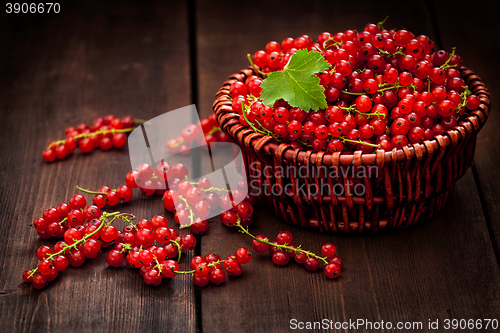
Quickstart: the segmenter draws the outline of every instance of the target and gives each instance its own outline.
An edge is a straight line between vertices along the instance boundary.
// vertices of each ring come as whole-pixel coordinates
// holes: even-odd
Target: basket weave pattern
[[[325,232],[346,233],[374,232],[386,228],[405,227],[430,218],[443,208],[457,180],[465,174],[473,159],[477,134],[486,121],[490,111],[489,92],[479,77],[463,66],[459,71],[470,90],[480,98],[480,107],[458,122],[457,126],[432,140],[388,152],[380,150],[367,155],[358,150],[352,155],[307,151],[295,149],[287,143],[278,144],[271,136],[259,133],[239,122],[239,115],[232,111],[229,86],[237,80],[244,82],[247,77],[255,74],[251,67],[231,76],[217,93],[213,106],[219,125],[242,149],[249,181],[269,195],[261,195],[274,212],[287,222],[298,226],[315,228]],[[326,187],[331,195],[320,195],[310,190],[315,183],[315,188]],[[350,189],[359,184],[363,185],[364,191],[360,196]],[[345,189],[339,196],[334,189],[338,185]],[[300,168],[309,172],[291,172]],[[304,194],[296,189],[306,189]],[[337,170],[333,176],[330,170]]]

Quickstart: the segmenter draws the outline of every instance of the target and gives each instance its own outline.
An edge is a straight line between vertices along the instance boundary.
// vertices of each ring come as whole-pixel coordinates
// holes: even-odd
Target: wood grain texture
[[[0,257],[0,320],[5,331],[103,331],[151,331],[169,327],[169,331],[196,331],[194,287],[189,279],[178,279],[164,282],[161,287],[153,289],[146,286],[137,271],[109,268],[103,255],[77,269],[68,269],[43,291],[35,290],[20,279],[20,272],[36,265],[35,249],[49,242],[38,239],[30,224],[44,209],[69,199],[76,185],[94,189],[104,184],[115,187],[124,182],[124,176],[130,169],[127,149],[105,152],[95,151],[90,157],[78,153],[61,162],[46,164],[41,161],[41,153],[51,140],[63,138],[66,126],[87,122],[109,113],[119,116],[130,115],[147,119],[167,111],[190,104],[188,32],[186,6],[181,2],[151,2],[146,5],[131,1],[119,2],[92,1],[80,3],[65,15],[39,26],[10,34],[5,59],[1,64],[0,121],[3,126],[0,137],[3,149],[0,153],[1,168],[0,193],[1,234]],[[160,199],[145,198],[136,192],[133,205],[119,205],[114,208],[148,218],[165,212]]]
[[[292,263],[285,267],[275,267],[267,255],[254,255],[253,261],[244,268],[244,275],[235,281],[229,280],[223,295],[217,288],[210,287],[202,290],[202,325],[206,330],[251,331],[288,331],[290,320],[317,321],[326,318],[338,321],[365,319],[372,321],[423,321],[449,318],[494,316],[500,308],[498,284],[500,277],[475,183],[471,171],[459,182],[445,209],[431,221],[406,230],[393,231],[374,236],[356,237],[344,237],[325,235],[290,226],[277,219],[270,210],[260,205],[255,211],[255,224],[250,228],[254,234],[264,234],[272,239],[280,230],[290,230],[295,235],[294,242],[317,253],[324,242],[333,241],[338,247],[340,256],[346,259],[344,275],[337,281],[329,281],[320,273],[312,274]],[[253,3],[238,8],[238,15],[225,3],[205,3],[198,3],[198,41],[199,53],[200,93],[199,108],[205,115],[213,100],[213,96],[228,76],[247,66],[245,55],[263,48],[268,41],[300,36],[305,33],[315,37],[322,31],[343,31],[347,29],[360,29],[368,22],[377,22],[387,14],[391,17],[386,27],[405,27],[414,32],[427,34],[436,40],[429,17],[429,8],[420,4],[410,9],[404,2],[387,6],[383,3],[357,2],[355,11],[351,4],[322,2],[290,3],[285,6],[275,6],[266,2]],[[242,244],[251,245],[248,237],[214,223],[207,237],[202,238],[202,253],[217,251],[222,257],[231,254]],[[464,263],[464,256],[469,257],[471,253],[480,260]],[[221,245],[220,238],[228,239]]]

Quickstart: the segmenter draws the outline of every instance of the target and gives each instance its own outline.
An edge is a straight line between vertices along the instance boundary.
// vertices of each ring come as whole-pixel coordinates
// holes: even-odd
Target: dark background
[[[463,319],[500,318],[499,259],[500,216],[498,115],[499,77],[498,57],[500,50],[497,10],[487,2],[428,1],[424,2],[344,1],[285,1],[275,2],[254,0],[250,2],[220,1],[63,1],[64,14],[48,18],[24,18],[0,13],[0,175],[0,324],[3,331],[104,331],[288,331],[290,319],[316,321],[326,318],[338,321],[365,319],[371,321],[422,321],[426,329],[428,320]],[[345,270],[338,280],[328,281],[321,272],[311,273],[292,263],[285,267],[277,268],[266,255],[255,255],[240,278],[227,280],[223,285],[197,289],[188,277],[178,277],[155,288],[147,287],[136,270],[108,268],[103,254],[77,269],[69,268],[44,290],[39,291],[22,282],[21,272],[36,265],[35,251],[41,245],[56,242],[39,240],[30,223],[46,208],[67,200],[75,193],[75,184],[94,189],[105,184],[115,187],[122,183],[130,167],[127,150],[97,151],[88,156],[77,153],[63,161],[51,164],[42,163],[41,152],[53,140],[63,138],[65,128],[110,113],[148,119],[170,110],[195,103],[201,116],[209,116],[215,93],[229,75],[247,66],[246,54],[263,48],[268,41],[308,34],[314,38],[323,31],[363,30],[365,23],[381,21],[387,15],[391,16],[385,27],[406,28],[415,33],[429,35],[439,47],[449,51],[455,46],[465,65],[477,72],[490,90],[493,107],[490,118],[478,137],[475,160],[471,169],[458,183],[447,205],[437,217],[408,229],[363,236],[343,236],[327,235],[286,225],[261,204],[257,206],[252,231],[273,237],[281,230],[291,230],[297,243],[316,252],[324,242],[333,241],[345,263]],[[200,239],[195,254],[214,252],[226,257],[241,246],[251,246],[248,238],[224,227],[214,218],[207,234]],[[136,192],[133,202],[115,207],[146,218],[165,213],[160,198],[147,198]],[[187,259],[180,268],[188,269]],[[173,216],[166,214],[173,227]]]

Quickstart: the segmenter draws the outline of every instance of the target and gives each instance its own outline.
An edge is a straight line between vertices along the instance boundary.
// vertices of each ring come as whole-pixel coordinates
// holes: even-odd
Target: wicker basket
[[[296,149],[285,143],[279,144],[270,136],[255,132],[250,127],[241,125],[238,114],[234,113],[231,106],[229,86],[236,80],[243,81],[249,76],[255,74],[251,67],[231,76],[217,93],[213,107],[222,130],[232,137],[242,149],[250,181],[272,195],[262,195],[270,207],[287,222],[298,226],[315,228],[325,232],[346,233],[374,232],[386,228],[406,227],[425,219],[429,219],[443,208],[457,180],[465,174],[473,159],[477,134],[484,124],[491,110],[488,90],[477,75],[463,66],[460,72],[469,89],[481,99],[479,108],[460,121],[456,127],[432,140],[388,152],[380,150],[368,155],[357,150],[353,155],[307,151]],[[332,195],[315,195],[309,190],[313,184],[332,189],[338,184],[346,190],[340,195],[334,195],[337,191],[330,191]],[[347,190],[358,184],[364,185],[364,192],[361,196]],[[305,168],[311,172],[285,172],[292,168]],[[298,195],[298,188],[306,189],[307,193]],[[359,168],[365,168],[365,175],[360,177]],[[367,173],[369,167],[376,168],[377,172]],[[333,169],[337,170],[336,174],[325,172]],[[276,187],[287,191],[273,191]]]

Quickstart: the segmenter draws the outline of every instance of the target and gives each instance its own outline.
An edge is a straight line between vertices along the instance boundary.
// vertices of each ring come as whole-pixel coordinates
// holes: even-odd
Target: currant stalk
[[[285,251],[293,251],[295,254],[300,253],[305,253],[308,257],[312,257],[322,261],[326,265],[328,265],[328,258],[320,256],[310,251],[305,250],[301,248],[301,244],[297,248],[290,246],[287,244],[282,245],[270,242],[267,238],[263,239],[258,238],[249,232],[248,227],[243,227],[241,224],[241,218],[238,217],[238,222],[234,225],[239,228],[239,232],[243,233],[251,237],[257,241]]]

